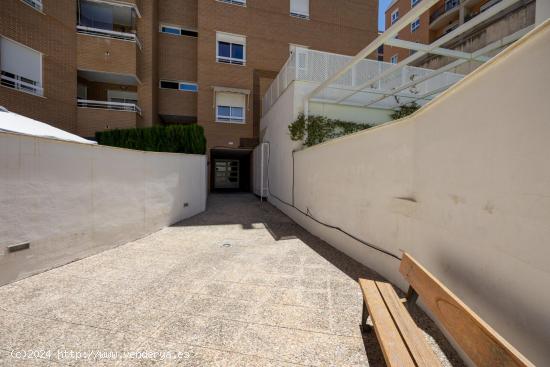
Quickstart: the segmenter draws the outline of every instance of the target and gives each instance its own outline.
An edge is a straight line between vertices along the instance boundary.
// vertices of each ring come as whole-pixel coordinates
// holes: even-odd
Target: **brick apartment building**
[[[399,32],[399,39],[425,44],[429,44],[500,2],[502,0],[440,0],[437,4],[404,29]],[[494,17],[480,24],[464,34],[458,39],[443,46],[447,48],[471,52],[481,48],[486,45],[533,24],[535,20],[535,0],[523,0],[505,10]],[[385,11],[385,23],[387,28],[423,0],[393,0]],[[411,50],[388,46],[384,46],[384,61],[396,63],[405,59],[411,54]],[[454,60],[447,57],[428,55],[415,62],[414,65],[436,69]],[[458,68],[458,73],[468,73],[480,65],[476,62],[472,61]]]
[[[355,54],[377,36],[378,0],[123,0],[3,0],[0,12],[1,60],[2,80],[0,90],[0,104],[8,109],[85,137],[93,137],[95,132],[118,128],[144,127],[159,124],[182,124],[197,123],[204,126],[208,143],[212,173],[211,188],[248,190],[250,185],[250,150],[257,144],[262,95],[285,62],[294,47],[304,47],[341,54]]]

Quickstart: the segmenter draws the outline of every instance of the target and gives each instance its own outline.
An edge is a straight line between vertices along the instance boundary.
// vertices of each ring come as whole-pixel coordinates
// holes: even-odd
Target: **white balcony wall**
[[[206,156],[198,155],[146,152],[66,142],[6,133],[0,133],[0,246],[0,285],[79,259],[136,239],[203,211],[206,203]],[[30,249],[9,253],[6,246],[30,241]]]
[[[384,276],[405,290],[407,286],[398,271],[398,261],[332,229],[322,226],[278,199],[290,202],[295,198],[295,206],[324,222],[341,228],[363,240],[396,254],[403,250],[409,252],[524,355],[538,366],[550,366],[550,291],[550,245],[550,110],[547,106],[550,88],[550,22],[549,20],[415,114],[401,121],[387,124],[296,152],[293,171],[292,151],[298,144],[289,140],[288,125],[301,109],[303,94],[296,82],[289,86],[261,120],[263,140],[270,144],[269,183],[269,200],[305,228]]]

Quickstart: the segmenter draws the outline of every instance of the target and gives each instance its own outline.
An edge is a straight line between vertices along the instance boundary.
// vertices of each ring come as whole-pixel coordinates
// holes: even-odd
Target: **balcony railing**
[[[123,40],[133,42],[137,44],[140,49],[142,49],[142,45],[137,35],[133,33],[120,32],[102,29],[100,28],[94,28],[77,25],[77,32],[79,33],[96,36]]]
[[[301,81],[310,86],[319,85],[329,78],[331,74],[340,69],[350,61],[353,57],[308,49],[297,49],[291,55],[263,96],[262,107],[262,112],[264,116],[292,82]],[[335,102],[343,95],[394,66],[394,64],[368,59],[363,59],[325,90],[316,97],[317,101]],[[387,76],[366,88],[347,100],[348,103],[359,106],[370,104],[372,100],[394,89],[430,74],[433,70],[411,66],[407,66],[402,69]],[[450,72],[444,72],[428,80],[423,81],[401,92],[397,96],[402,99],[413,99],[441,89],[451,85],[462,79],[463,75]],[[374,108],[392,108],[391,99],[372,104]]]
[[[141,109],[137,104],[133,103],[126,103],[107,101],[88,100],[84,99],[78,99],[77,102],[78,107],[90,108],[105,109],[119,111],[135,112],[141,115]]]
[[[10,88],[22,91],[28,93],[40,96],[43,96],[43,89],[40,84],[36,82],[18,75],[11,74],[7,75],[7,73],[3,72],[0,76],[0,81],[1,85]]]
[[[430,23],[432,23],[437,19],[446,13],[456,8],[460,5],[460,0],[452,0],[450,1],[445,1],[444,5],[443,5],[435,10],[430,16]]]

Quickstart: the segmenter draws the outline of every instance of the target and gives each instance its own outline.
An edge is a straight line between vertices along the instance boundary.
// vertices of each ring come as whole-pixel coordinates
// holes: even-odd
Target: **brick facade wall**
[[[348,0],[335,1],[327,0],[310,1],[310,20],[290,17],[289,0],[275,0],[267,2],[260,0],[248,0],[245,8],[212,0],[199,1],[198,12],[198,80],[200,88],[198,99],[198,122],[205,127],[209,147],[237,147],[241,138],[254,138],[254,116],[259,114],[254,114],[253,98],[254,88],[254,71],[263,71],[277,73],[289,57],[289,44],[298,44],[318,50],[351,55],[355,54],[370,42],[377,36],[377,20],[378,2],[373,0],[358,1]],[[246,113],[246,124],[215,123],[214,95],[213,86],[237,88],[249,90],[251,94]],[[246,36],[246,66],[232,65],[216,62],[216,31]]]
[[[214,0],[132,0],[124,2],[137,4],[141,15],[137,20],[137,34],[143,46],[140,51],[135,43],[76,33],[77,0],[43,0],[44,12],[38,12],[19,0],[5,0],[0,18],[0,33],[44,53],[44,75],[45,99],[6,88],[0,88],[0,103],[10,109],[52,124],[69,131],[90,134],[91,130],[104,127],[106,111],[100,110],[81,111],[76,105],[77,70],[103,72],[113,75],[138,76],[137,88],[139,104],[143,112],[141,118],[134,119],[137,126],[150,126],[159,122],[159,114],[189,116],[196,116],[197,122],[205,127],[209,146],[238,147],[241,138],[253,138],[258,134],[254,126],[260,115],[257,100],[289,56],[289,44],[299,44],[318,50],[353,55],[377,36],[377,22],[378,0],[322,0],[310,1],[310,20],[291,18],[289,0],[248,0],[245,7],[229,4]],[[250,91],[245,124],[215,123],[214,95],[213,90],[215,86],[245,89]],[[216,63],[216,30],[246,36],[247,62],[245,66]],[[199,93],[193,93],[159,89],[159,79],[195,82],[199,83]],[[168,35],[159,32],[159,23],[198,30],[198,38]],[[89,84],[89,98],[96,96],[104,97],[105,88]],[[125,116],[120,124],[127,127],[129,121]]]
[[[110,110],[91,108],[85,108],[77,107],[78,127],[76,133],[81,136],[86,137],[94,137],[96,131],[105,131],[115,129],[133,128],[142,124],[140,115],[135,112]]]
[[[0,104],[9,110],[53,125],[70,132],[76,132],[76,35],[75,31],[76,17],[76,2],[72,0],[44,0],[43,12],[38,11],[19,0],[2,0],[0,15],[0,35],[11,39],[27,46],[42,53],[43,57],[42,81],[44,89],[44,97],[37,96],[0,86]]]
[[[141,58],[141,51],[135,42],[94,36],[83,34],[77,34],[77,68],[80,70],[89,70],[119,74],[134,75],[140,78],[142,71],[138,69],[138,62]]]

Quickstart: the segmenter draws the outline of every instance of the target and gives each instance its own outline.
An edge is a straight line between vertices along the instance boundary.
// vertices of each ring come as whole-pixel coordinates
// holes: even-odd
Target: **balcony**
[[[88,34],[78,34],[77,39],[77,66],[79,70],[91,70],[99,72],[123,75],[134,80],[133,84],[137,84],[139,77],[139,64],[140,60],[139,53],[139,48],[136,43],[114,38],[96,37],[92,37]]]
[[[116,109],[121,108],[120,104],[110,102],[83,100],[78,100],[77,119],[77,134],[84,137],[94,137],[96,132],[116,129],[135,128],[141,124],[141,114],[130,111],[130,106],[127,106],[128,110]],[[88,107],[90,106],[102,106],[100,107]],[[133,106],[139,110],[137,105]]]
[[[454,20],[459,18],[460,0],[446,0],[444,4],[431,13],[430,18],[430,29],[434,29],[438,28],[443,25],[447,25]]]
[[[467,21],[473,18],[487,10],[493,6],[501,2],[503,0],[464,0],[462,4],[463,4],[466,10],[465,21]]]
[[[133,128],[139,125],[141,118],[141,109],[138,103],[137,85],[132,83],[132,79],[126,79],[120,75],[105,73],[85,71],[78,71],[78,86],[77,91],[78,95],[77,104],[78,108],[77,117],[77,130],[79,135],[87,137],[94,136],[95,132],[121,128]]]
[[[138,15],[137,7],[133,6],[126,6],[114,5],[83,0],[79,4],[77,19],[77,32],[86,34],[135,42],[141,47],[141,44],[137,36],[136,23],[136,18]]]

